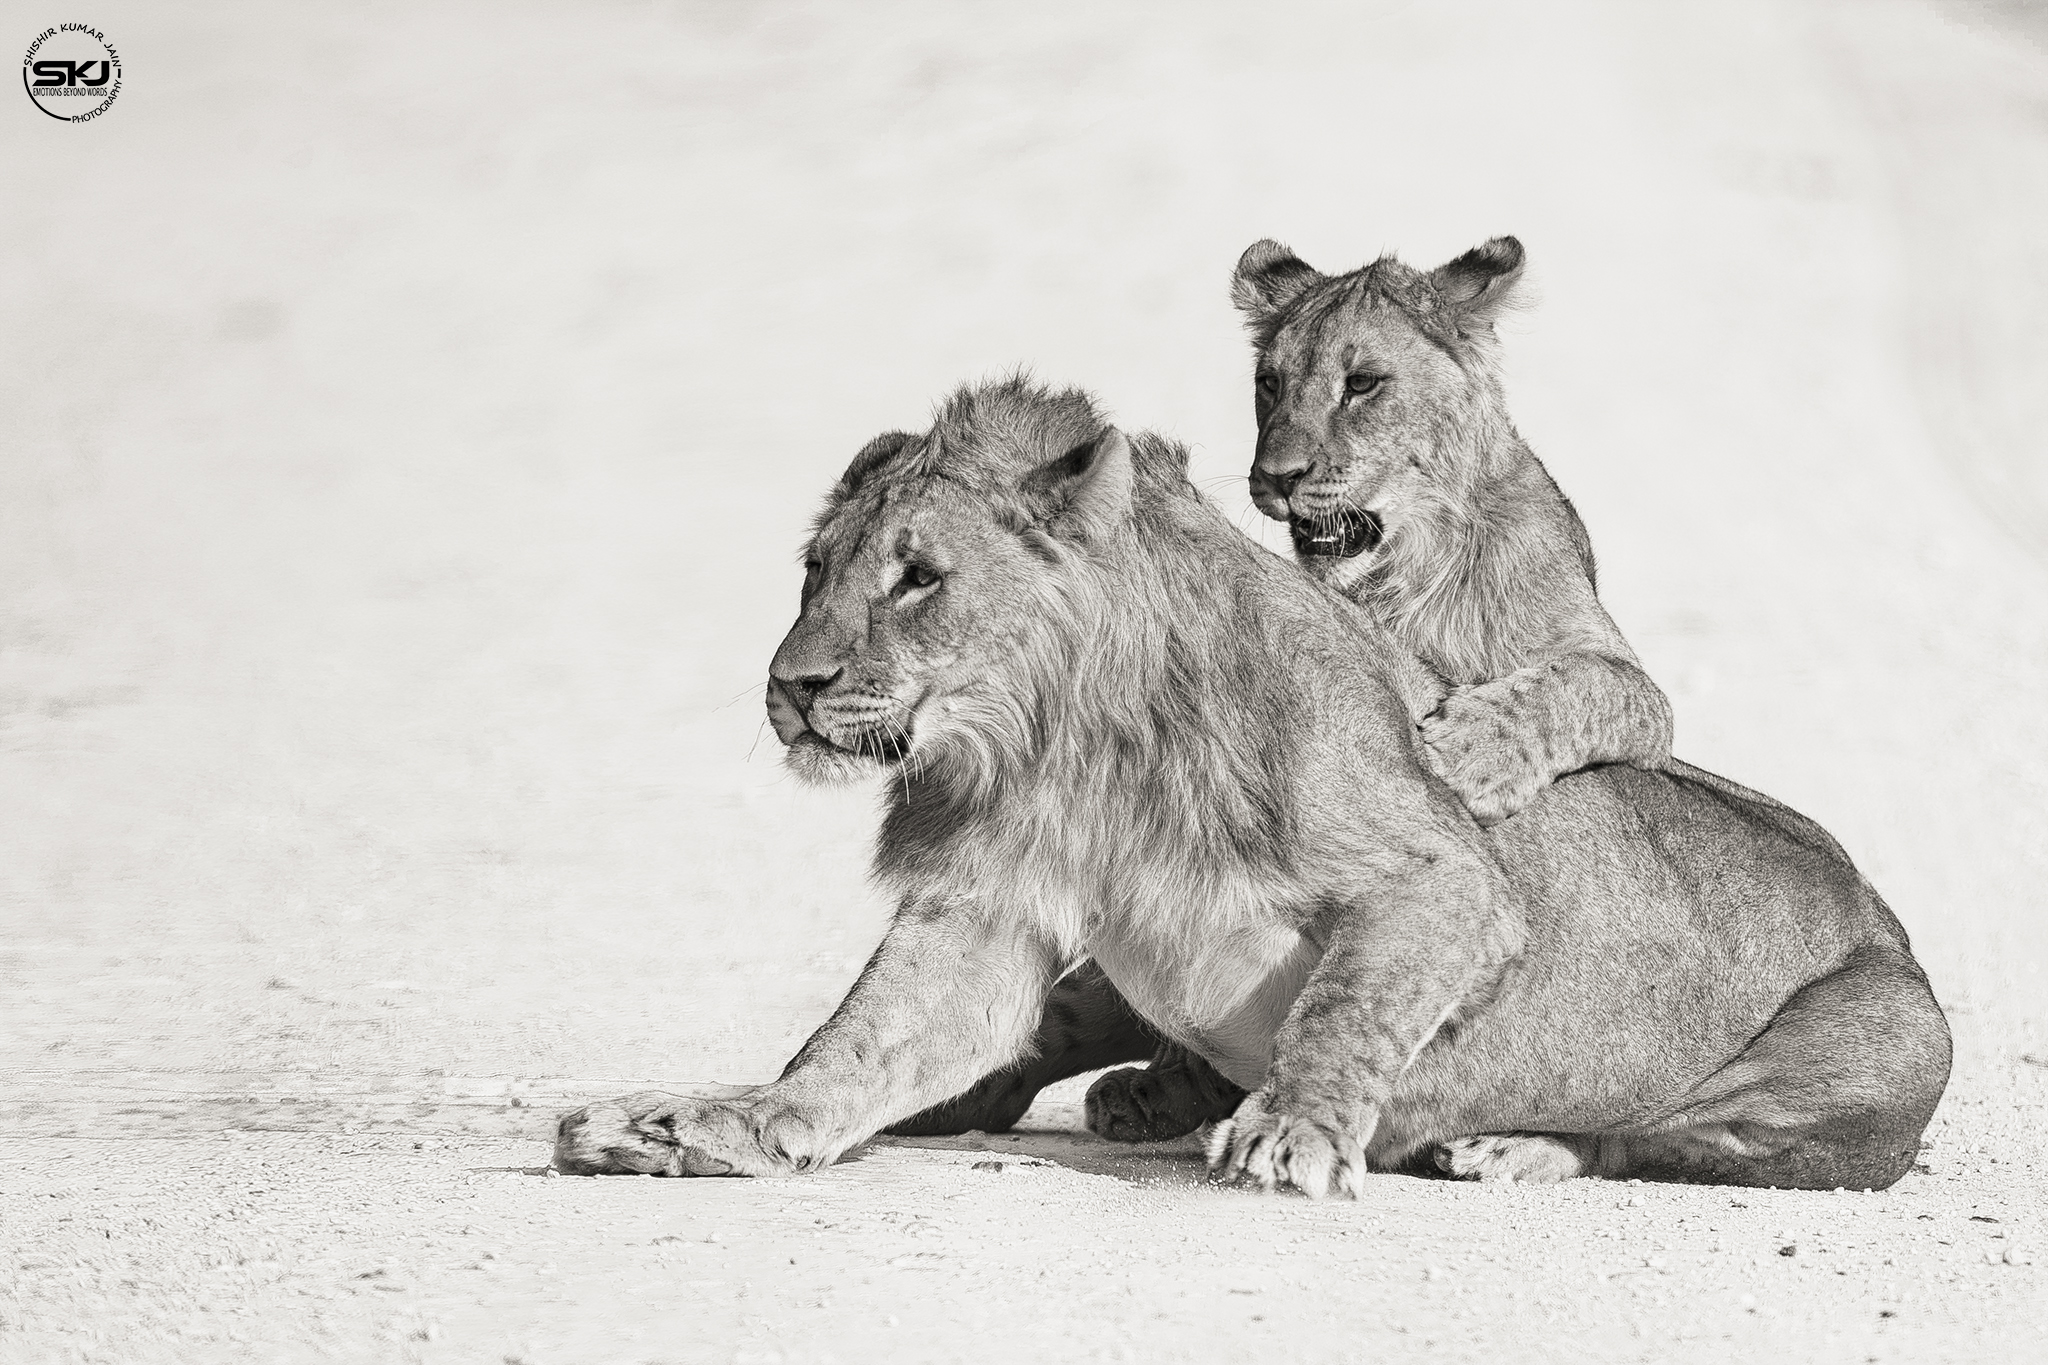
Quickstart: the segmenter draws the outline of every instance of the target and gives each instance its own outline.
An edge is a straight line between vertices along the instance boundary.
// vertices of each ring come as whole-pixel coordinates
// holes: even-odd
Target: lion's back
[[[1662,771],[1608,764],[1567,776],[1492,834],[1497,846],[1538,912],[1569,918],[1623,948],[1630,938],[1661,930],[1705,935],[1735,950],[1814,955],[1816,967],[1876,942],[1906,948],[1905,934],[1887,907],[1832,836],[1815,822],[1771,798],[1679,761]]]

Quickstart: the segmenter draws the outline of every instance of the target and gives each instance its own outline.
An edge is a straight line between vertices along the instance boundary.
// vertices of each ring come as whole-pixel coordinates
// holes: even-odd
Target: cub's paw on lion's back
[[[1314,1199],[1338,1192],[1356,1198],[1362,1194],[1367,1166],[1362,1142],[1337,1116],[1287,1112],[1264,1089],[1249,1096],[1231,1117],[1220,1122],[1210,1134],[1207,1156],[1211,1180],[1227,1183],[1249,1180],[1268,1190],[1288,1183]]]
[[[1482,826],[1496,825],[1524,808],[1552,779],[1539,757],[1543,748],[1540,735],[1525,732],[1528,726],[1507,704],[1479,689],[1461,689],[1448,696],[1436,712],[1421,721],[1425,757],[1434,771],[1451,787]]]

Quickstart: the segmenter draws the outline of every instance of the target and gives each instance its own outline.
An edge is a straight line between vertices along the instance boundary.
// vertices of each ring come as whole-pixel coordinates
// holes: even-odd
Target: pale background
[[[361,1356],[573,1360],[1110,1356],[1716,1358],[1804,1334],[1803,1359],[1984,1358],[2044,1350],[2048,1083],[2048,247],[2048,18],[2028,4],[1750,3],[1193,5],[95,6],[127,69],[118,103],[93,125],[60,125],[0,91],[0,1115],[0,1359]],[[1957,1030],[1959,1069],[1923,1173],[1858,1209],[1787,1195],[1686,1242],[1726,1191],[1481,1191],[1386,1178],[1359,1209],[1205,1192],[1184,1153],[1132,1159],[1046,1138],[1027,1193],[906,1147],[806,1182],[564,1182],[471,1171],[538,1167],[553,1109],[642,1081],[768,1078],[849,984],[887,912],[861,885],[872,803],[793,787],[760,725],[759,684],[795,606],[799,534],[823,488],[870,434],[916,425],[952,384],[1024,364],[1194,448],[1197,475],[1251,533],[1249,358],[1226,294],[1235,255],[1269,234],[1333,271],[1390,251],[1427,266],[1502,231],[1525,241],[1536,303],[1508,327],[1512,410],[1593,531],[1607,605],[1676,704],[1681,755],[1787,800],[1835,832],[1903,918]],[[0,42],[73,17],[9,0]]]

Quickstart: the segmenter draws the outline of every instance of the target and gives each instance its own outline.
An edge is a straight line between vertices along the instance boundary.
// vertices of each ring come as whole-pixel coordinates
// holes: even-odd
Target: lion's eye
[[[923,564],[912,563],[906,566],[901,584],[905,590],[928,588],[940,581],[940,576],[936,571]]]
[[[1370,396],[1378,391],[1384,383],[1385,376],[1361,373],[1354,373],[1347,376],[1345,386],[1347,393],[1354,396]]]
[[[1279,389],[1279,381],[1276,375],[1268,373],[1258,375],[1255,382],[1260,395],[1269,399],[1276,397]]]

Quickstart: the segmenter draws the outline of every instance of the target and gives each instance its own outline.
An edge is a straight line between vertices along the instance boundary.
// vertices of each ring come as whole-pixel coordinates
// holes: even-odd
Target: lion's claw
[[[1367,1165],[1362,1143],[1335,1120],[1276,1112],[1266,1091],[1250,1096],[1232,1117],[1219,1123],[1210,1135],[1207,1152],[1210,1178],[1223,1184],[1250,1180],[1269,1192],[1284,1182],[1317,1199],[1338,1192],[1358,1199],[1362,1194]]]

